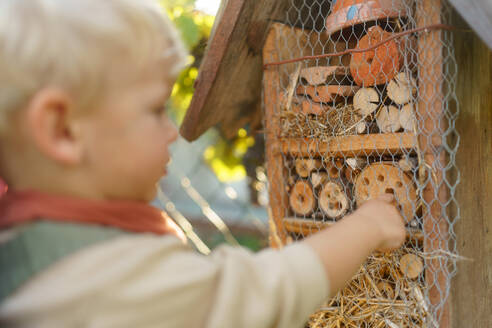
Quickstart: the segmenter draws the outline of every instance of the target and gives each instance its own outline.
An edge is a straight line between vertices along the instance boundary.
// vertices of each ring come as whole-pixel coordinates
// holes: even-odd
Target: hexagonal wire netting
[[[278,245],[301,239],[341,219],[369,199],[383,193],[393,193],[407,228],[407,242],[397,252],[373,254],[347,286],[310,318],[309,327],[447,327],[449,323],[448,299],[451,278],[456,272],[455,238],[453,227],[460,213],[454,194],[460,176],[454,161],[459,139],[454,127],[458,109],[455,91],[456,67],[452,45],[452,36],[445,24],[450,15],[450,8],[440,0],[290,0],[283,21],[274,23],[264,48],[265,73],[263,94],[271,213],[274,224],[271,230],[272,243]]]

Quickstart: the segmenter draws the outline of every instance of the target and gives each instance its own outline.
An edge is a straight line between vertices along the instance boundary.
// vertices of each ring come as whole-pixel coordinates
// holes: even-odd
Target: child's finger
[[[379,195],[376,199],[384,201],[388,203],[393,203],[395,200],[395,198],[393,194],[389,193],[386,193]]]

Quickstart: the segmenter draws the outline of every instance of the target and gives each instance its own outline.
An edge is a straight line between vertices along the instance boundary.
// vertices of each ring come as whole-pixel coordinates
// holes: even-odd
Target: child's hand
[[[394,196],[390,194],[383,194],[376,198],[365,202],[354,214],[356,213],[360,215],[361,219],[371,220],[378,232],[379,241],[377,249],[381,251],[389,251],[400,247],[405,240],[406,232],[403,219],[395,206]]]

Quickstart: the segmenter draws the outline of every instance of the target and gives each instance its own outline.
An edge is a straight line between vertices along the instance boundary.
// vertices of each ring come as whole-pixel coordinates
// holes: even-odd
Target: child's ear
[[[26,118],[31,137],[41,153],[62,164],[69,165],[73,165],[79,163],[81,159],[81,146],[77,137],[73,116],[74,105],[72,99],[65,91],[55,88],[49,88],[38,91],[31,100],[26,109]]]

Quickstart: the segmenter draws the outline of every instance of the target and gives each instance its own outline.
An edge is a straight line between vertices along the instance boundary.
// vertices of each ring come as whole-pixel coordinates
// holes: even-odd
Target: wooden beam
[[[440,250],[448,251],[449,235],[449,224],[443,214],[449,196],[446,185],[443,181],[443,169],[446,165],[446,153],[444,149],[436,149],[430,139],[442,137],[446,128],[447,119],[443,114],[443,90],[444,84],[442,51],[443,53],[442,32],[437,29],[420,35],[418,41],[419,87],[418,96],[417,117],[420,129],[418,138],[422,159],[426,166],[432,168],[434,175],[426,175],[424,165],[420,167],[420,181],[424,203],[423,210],[423,223],[425,236],[424,243],[424,252],[430,253]],[[427,259],[426,264],[426,272],[425,277],[432,314],[440,328],[450,328],[449,298],[443,304],[444,299],[449,297],[450,277],[446,263],[438,259]],[[442,7],[441,0],[422,0],[416,4],[416,17],[418,27],[441,23]]]
[[[308,157],[312,156],[321,157],[349,157],[382,155],[407,154],[415,150],[417,138],[411,133],[391,133],[389,134],[379,134],[357,135],[333,137],[329,137],[323,140],[308,138],[284,138],[277,141],[275,149],[279,152],[300,157]]]
[[[282,220],[282,224],[286,231],[293,233],[300,234],[306,237],[310,235],[318,232],[327,228],[331,227],[336,222],[325,222],[317,220],[311,219],[285,218]],[[419,242],[419,243],[423,241],[424,237],[423,232],[417,229],[407,228],[407,240],[411,240]]]

